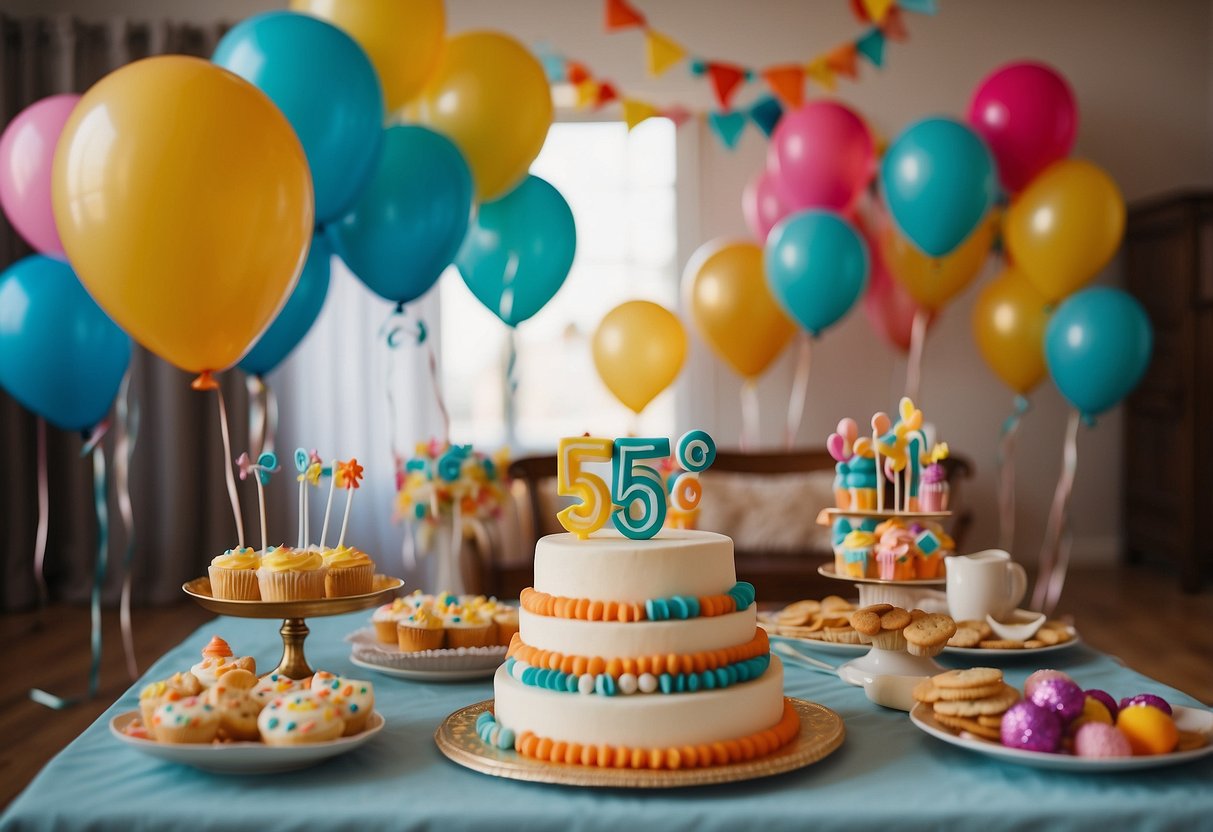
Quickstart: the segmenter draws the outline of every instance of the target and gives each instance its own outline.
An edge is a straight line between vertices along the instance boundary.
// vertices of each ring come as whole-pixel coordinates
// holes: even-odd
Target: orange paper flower
[[[337,461],[337,483],[338,487],[345,489],[351,488],[356,489],[360,487],[360,482],[363,476],[363,466],[359,465],[355,457],[350,459],[349,461]]]

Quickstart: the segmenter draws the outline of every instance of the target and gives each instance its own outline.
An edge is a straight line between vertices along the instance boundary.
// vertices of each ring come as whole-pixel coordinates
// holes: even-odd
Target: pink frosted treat
[[[1132,756],[1132,750],[1127,737],[1114,726],[1091,721],[1080,726],[1074,738],[1074,751],[1077,756],[1103,758]]]
[[[949,485],[946,478],[946,471],[943,465],[936,462],[928,465],[923,468],[920,475],[918,496],[919,500],[919,509],[924,512],[939,512],[946,511],[948,507]]]

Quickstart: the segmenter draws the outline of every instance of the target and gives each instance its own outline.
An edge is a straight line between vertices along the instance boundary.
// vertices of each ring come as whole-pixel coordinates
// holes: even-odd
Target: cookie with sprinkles
[[[339,709],[345,722],[344,737],[360,733],[365,729],[370,716],[374,708],[374,694],[373,685],[369,682],[341,677],[324,671],[317,671],[313,677],[310,690],[320,698],[327,699]]]
[[[309,690],[293,693],[277,698],[262,710],[258,718],[258,726],[262,739],[267,745],[276,746],[298,745],[333,740],[342,736],[345,726],[340,710],[326,697],[318,697],[315,691]]]

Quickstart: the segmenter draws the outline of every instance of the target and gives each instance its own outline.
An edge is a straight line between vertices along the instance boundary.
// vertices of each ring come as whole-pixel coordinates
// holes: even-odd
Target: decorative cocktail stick
[[[338,470],[339,460],[334,459],[328,468],[327,473],[330,478],[330,485],[319,544],[320,549],[324,549],[328,531],[334,492],[338,477]]]
[[[308,535],[306,515],[307,507],[305,495],[306,487],[306,474],[309,464],[309,457],[305,448],[297,448],[294,455],[294,464],[298,472],[297,479],[299,484],[298,501],[298,536],[297,548],[302,549],[306,548]]]
[[[266,507],[264,492],[264,488],[269,482],[272,474],[278,470],[277,456],[271,452],[262,453],[255,464],[251,461],[246,451],[236,461],[241,481],[247,479],[250,474],[255,474],[258,492],[259,512],[261,530],[262,554],[266,551],[268,545],[267,538],[267,530]]]
[[[881,435],[889,431],[890,423],[888,415],[883,412],[878,412],[871,418],[871,426],[873,431],[872,446],[876,470],[876,503],[877,511],[884,511],[883,468],[881,464],[879,443]]]
[[[352,502],[352,492],[359,488],[363,473],[363,467],[358,464],[356,458],[352,458],[347,462],[338,462],[336,473],[340,479],[339,486],[347,490],[347,499],[337,547],[339,549],[343,547],[349,519]]]

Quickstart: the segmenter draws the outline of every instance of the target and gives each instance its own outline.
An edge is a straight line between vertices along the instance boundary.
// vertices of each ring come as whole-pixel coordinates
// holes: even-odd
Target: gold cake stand
[[[801,730],[796,739],[774,753],[752,761],[720,766],[673,770],[605,768],[534,760],[512,751],[491,747],[482,741],[476,731],[476,720],[481,713],[492,708],[494,700],[486,700],[463,708],[446,717],[435,733],[435,742],[442,753],[457,764],[482,773],[509,779],[583,787],[659,789],[719,784],[767,777],[801,768],[822,760],[841,746],[845,738],[845,727],[841,716],[824,706],[795,698],[789,698],[801,721]]]
[[[311,600],[275,602],[218,599],[213,596],[209,577],[196,578],[183,584],[182,589],[202,607],[217,614],[246,618],[269,619],[282,619],[282,626],[279,631],[283,642],[283,655],[275,671],[292,679],[302,679],[314,674],[304,655],[304,641],[310,632],[305,619],[309,617],[332,616],[377,606],[386,597],[400,589],[404,584],[402,579],[378,574],[374,576],[372,592],[364,594]]]

